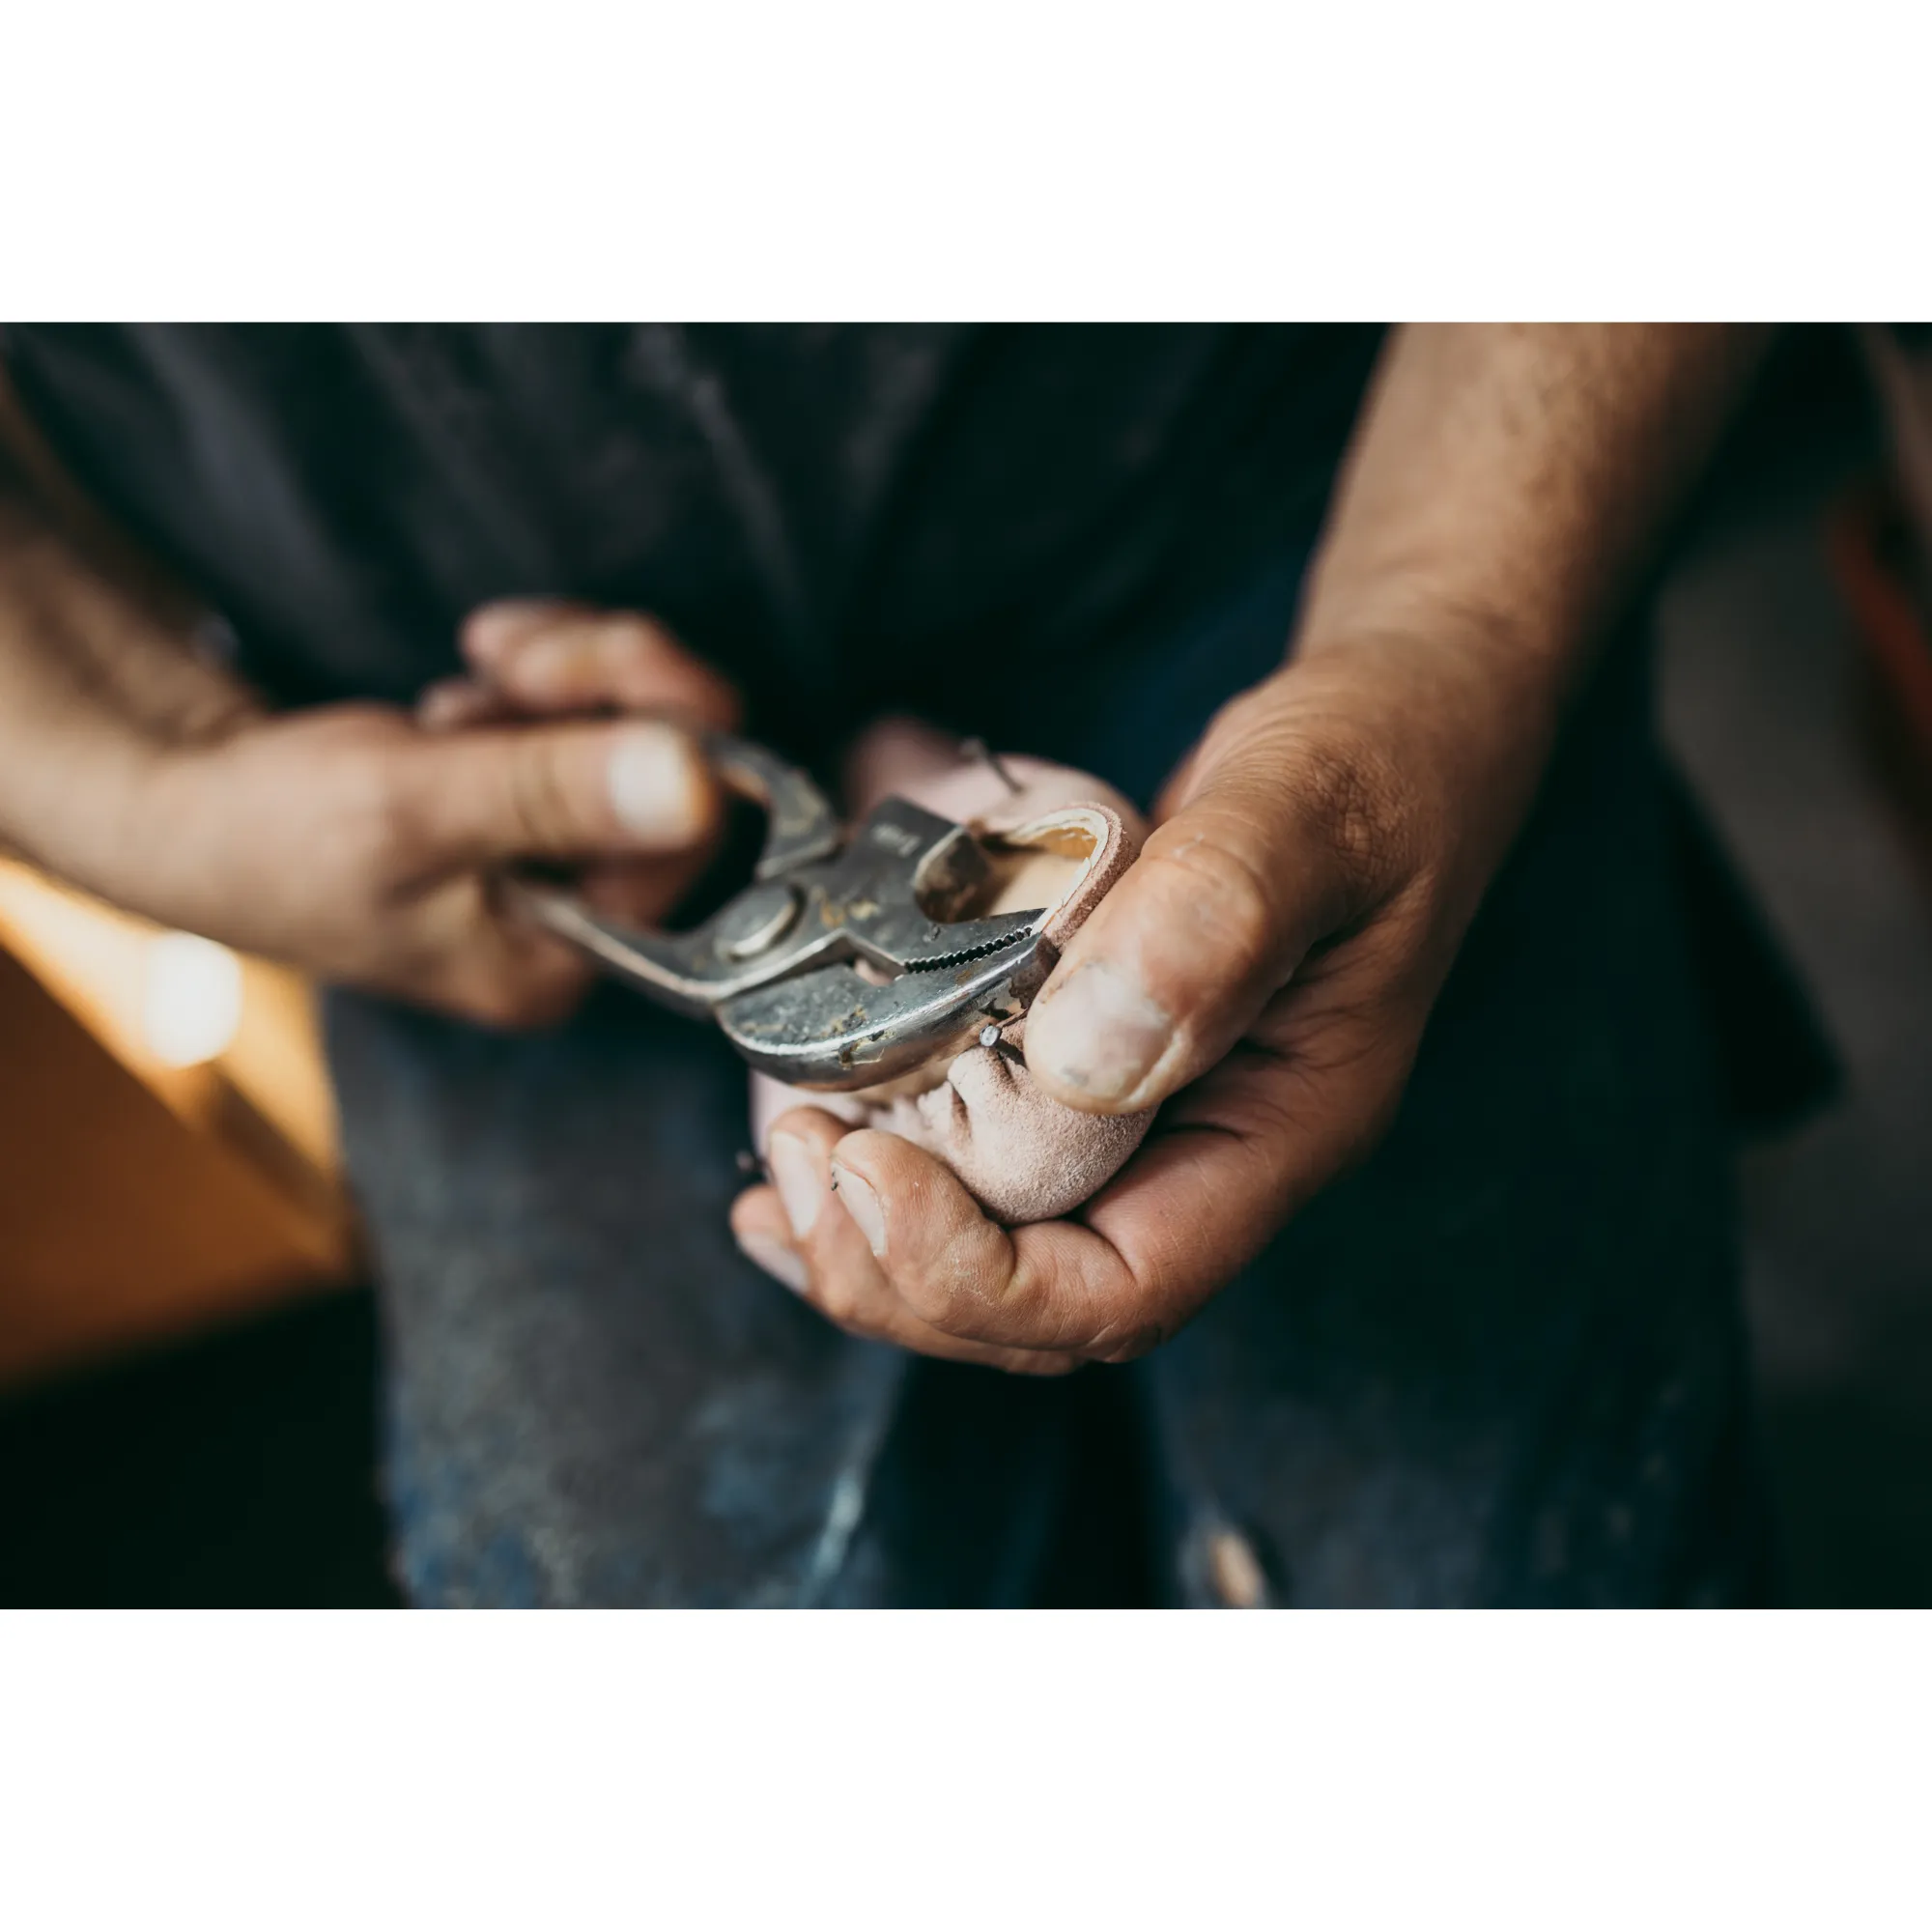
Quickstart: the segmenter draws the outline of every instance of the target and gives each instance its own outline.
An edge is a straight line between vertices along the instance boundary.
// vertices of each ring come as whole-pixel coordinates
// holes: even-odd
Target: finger
[[[439,736],[422,734],[390,763],[385,781],[392,829],[415,874],[521,858],[688,852],[701,846],[715,831],[720,810],[716,784],[691,736],[662,721],[635,721],[489,728]]]
[[[855,1309],[841,1320],[831,1312],[790,1236],[775,1188],[759,1186],[740,1197],[731,1213],[734,1238],[747,1259],[793,1292],[835,1325],[859,1338],[886,1343],[921,1354],[1021,1375],[1052,1377],[1067,1373],[1081,1364],[1073,1355],[1044,1351],[1005,1350],[952,1337],[918,1321],[889,1298],[876,1309]]]
[[[918,1316],[945,1332],[1007,1347],[1064,1349],[1093,1359],[1128,1359],[1169,1338],[1351,1156],[1373,1143],[1406,1066],[1399,1055],[1362,1082],[1337,1065],[1332,1078],[1289,1075],[1274,1057],[1242,1049],[1181,1099],[1179,1119],[1163,1124],[1078,1218],[1006,1230],[985,1218],[954,1178],[893,1136],[859,1132],[840,1142],[835,1164],[840,1199],[864,1230],[886,1278]]]
[[[1047,1222],[1009,1232],[986,1218],[955,1177],[934,1159],[895,1135],[864,1129],[841,1139],[833,1167],[840,1200],[893,1291],[913,1315],[941,1333],[987,1345],[1109,1360],[1141,1351],[1142,1288],[1100,1237],[1074,1222]]]
[[[502,694],[472,678],[460,676],[443,679],[427,687],[418,696],[414,714],[417,726],[427,731],[444,731],[509,721],[518,715],[516,708]]]
[[[557,597],[502,598],[473,609],[459,630],[459,644],[467,663],[486,672],[504,655],[529,637],[557,624],[596,615],[594,608],[579,601]]]
[[[742,1195],[731,1212],[734,1237],[745,1256],[847,1333],[933,1357],[1030,1376],[1059,1376],[1080,1365],[1075,1357],[1042,1351],[1002,1350],[949,1336],[920,1321],[888,1297],[875,1307],[856,1307],[838,1316],[814,1284],[810,1271],[789,1234],[775,1188],[761,1186]]]
[[[1166,1106],[1153,1132],[1116,1179],[1085,1207],[1080,1219],[1134,1286],[1114,1325],[1118,1335],[1138,1322],[1140,1342],[1149,1347],[1173,1335],[1268,1243],[1307,1203],[1376,1146],[1392,1120],[1420,1038],[1421,1017],[1374,997],[1312,997],[1297,987],[1280,996],[1284,1005],[1306,1009],[1279,1022],[1264,1014],[1260,1032],[1283,1040],[1279,1049],[1245,1042]],[[1070,1292],[1046,1264],[1070,1259],[1069,1251],[1022,1257],[1042,1298]],[[1078,1256],[1091,1272],[1096,1256]],[[1111,1293],[1127,1293],[1118,1279]]]
[[[526,711],[547,714],[607,707],[674,714],[697,725],[728,730],[738,722],[739,705],[731,684],[684,648],[662,624],[636,612],[595,612],[577,606],[487,608],[472,615],[462,636],[466,654],[492,686]]]
[[[986,1220],[955,1179],[891,1135],[858,1132],[840,1142],[836,1158],[841,1203],[865,1230],[885,1276],[918,1316],[944,1331],[998,1345],[1068,1349],[1092,1359],[1123,1360],[1170,1337],[1321,1188],[1374,1146],[1392,1118],[1418,1042],[1427,1004],[1391,974],[1386,950],[1366,948],[1317,984],[1285,992],[1259,1029],[1273,1045],[1243,1044],[1169,1105],[1142,1149],[1074,1220],[1037,1224],[1009,1232]]]
[[[1075,1357],[1060,1352],[990,1348],[937,1328],[918,1317],[894,1292],[868,1248],[865,1234],[838,1200],[833,1181],[833,1151],[850,1131],[849,1124],[819,1109],[800,1109],[779,1119],[768,1140],[768,1156],[795,1244],[806,1259],[815,1300],[840,1323],[923,1353],[1033,1375],[1058,1375],[1077,1365]]]
[[[482,878],[472,873],[452,878],[426,895],[412,910],[412,948],[399,958],[381,989],[497,1029],[519,1029],[554,1024],[575,1009],[595,979],[595,970],[581,952],[526,923],[500,916]]]
[[[818,1109],[798,1109],[781,1118],[768,1140],[768,1158],[775,1185],[751,1191],[734,1206],[731,1225],[745,1251],[842,1328],[923,1353],[1034,1375],[1063,1374],[1077,1364],[1072,1356],[1057,1352],[989,1347],[946,1332],[920,1319],[895,1296],[870,1253],[864,1235],[843,1210],[831,1184],[831,1153],[848,1128]]]
[[[1028,1016],[1024,1052],[1035,1078],[1063,1104],[1098,1113],[1130,1112],[1157,1104],[1221,1059],[1293,973],[1311,944],[1361,915],[1378,875],[1360,846],[1373,814],[1355,795],[1364,780],[1356,766],[1295,729],[1270,728],[1264,706],[1259,718],[1243,716],[1198,756],[1189,793],[1070,942]]]
[[[708,844],[692,852],[668,857],[594,861],[578,868],[575,875],[580,896],[591,909],[613,920],[638,927],[661,926],[701,876],[712,852]]]

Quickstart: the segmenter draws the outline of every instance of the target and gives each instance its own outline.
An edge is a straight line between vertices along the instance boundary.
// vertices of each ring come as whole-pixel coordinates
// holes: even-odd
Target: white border
[[[33,316],[688,318],[1586,316],[1919,317],[1927,312],[1925,76],[1932,67],[1932,14],[1894,5],[1632,0],[1610,7],[1369,0],[1287,5],[977,0],[969,7],[714,0],[698,5],[342,0],[336,5],[62,0],[9,13],[0,135],[7,214],[0,312]]]
[[[962,1927],[1282,1924],[1315,1927],[1639,1928],[1923,1925],[1932,1899],[1922,1843],[1932,1696],[1924,1617],[1897,1615],[1032,1616],[666,1613],[655,1615],[8,1617],[0,1620],[2,1923],[12,1926],[369,1927],[443,1925]]]

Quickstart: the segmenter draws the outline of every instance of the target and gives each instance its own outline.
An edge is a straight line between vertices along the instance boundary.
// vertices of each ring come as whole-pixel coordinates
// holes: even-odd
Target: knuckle
[[[1196,755],[1204,773],[1197,802],[1221,804],[1239,828],[1280,826],[1318,854],[1325,854],[1348,886],[1371,892],[1399,865],[1414,842],[1418,815],[1415,780],[1395,747],[1357,720],[1283,704],[1279,692],[1260,686],[1230,702],[1211,724]]]
[[[591,636],[593,646],[604,658],[648,657],[661,653],[668,640],[663,628],[652,619],[637,611],[615,611],[603,616]]]
[[[1116,1365],[1132,1361],[1150,1352],[1168,1339],[1168,1330],[1160,1321],[1144,1320],[1114,1327],[1095,1337],[1083,1352],[1092,1360]]]
[[[899,1298],[910,1312],[923,1322],[944,1332],[952,1332],[950,1318],[952,1312],[952,1296],[927,1279],[922,1279],[894,1283]]]
[[[568,1013],[581,989],[581,981],[574,976],[529,974],[505,970],[481,972],[467,980],[448,1002],[462,1016],[497,1030],[520,1031],[551,1024]]]
[[[506,774],[509,817],[519,838],[537,850],[546,850],[569,843],[575,830],[564,768],[564,745],[559,738],[544,733],[516,741]]]
[[[483,980],[443,987],[436,997],[436,1003],[459,1017],[471,1023],[491,1028],[506,1028],[514,1024],[512,1003],[501,989],[491,981]]]
[[[958,1332],[962,1293],[944,1264],[892,1276],[892,1284],[899,1299],[912,1314],[930,1326],[949,1334]]]
[[[810,1280],[810,1296],[824,1315],[840,1327],[850,1330],[856,1329],[861,1314],[860,1298],[850,1282],[835,1269],[811,1268]]]
[[[340,814],[335,828],[336,849],[360,870],[407,871],[431,851],[434,841],[430,805],[411,759],[374,754],[346,762],[338,804]]]
[[[1275,892],[1256,862],[1243,850],[1246,835],[1238,828],[1223,827],[1198,818],[1173,828],[1178,836],[1149,847],[1149,858],[1179,875],[1188,917],[1238,979],[1246,980],[1273,963],[1280,926]]]
[[[1290,771],[1288,782],[1298,818],[1333,856],[1350,882],[1368,886],[1382,876],[1403,841],[1401,830],[1408,820],[1408,785],[1396,762],[1378,747],[1353,741],[1307,744]]]
[[[520,1029],[534,1022],[535,1014],[532,1004],[524,989],[499,984],[486,983],[460,995],[456,1006],[463,1016],[487,1027],[507,1031]]]
[[[549,709],[558,696],[558,687],[566,684],[578,644],[573,630],[548,630],[534,633],[506,653],[496,668],[496,679],[517,703],[534,709]]]

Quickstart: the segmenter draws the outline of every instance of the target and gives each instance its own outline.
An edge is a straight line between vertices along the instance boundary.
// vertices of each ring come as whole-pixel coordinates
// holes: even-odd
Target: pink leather
[[[1008,1026],[999,1047],[974,1046],[914,1083],[846,1094],[812,1094],[753,1075],[752,1108],[754,1142],[762,1156],[775,1119],[800,1104],[817,1107],[852,1123],[893,1131],[945,1161],[990,1215],[1007,1226],[1055,1218],[1081,1205],[1110,1179],[1143,1140],[1153,1115],[1097,1116],[1065,1108],[1036,1087],[1022,1058],[1025,1017]],[[848,771],[855,815],[891,791],[1013,845],[1092,841],[1089,857],[1060,861],[1055,870],[1077,869],[1044,924],[1048,941],[1061,948],[1138,854],[1146,827],[1131,804],[1095,778],[1018,754],[1000,761],[1020,786],[1015,793],[983,759],[963,757],[955,745],[924,727],[894,721],[878,726],[856,749]]]

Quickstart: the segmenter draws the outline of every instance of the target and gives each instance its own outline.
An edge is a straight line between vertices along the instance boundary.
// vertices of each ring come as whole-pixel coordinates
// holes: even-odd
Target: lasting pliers
[[[752,1066],[790,1085],[828,1092],[864,1088],[908,1072],[1023,1012],[1052,966],[1042,909],[962,918],[988,887],[993,871],[986,850],[966,827],[894,796],[878,804],[847,835],[831,804],[809,777],[754,743],[708,732],[700,743],[723,783],[763,806],[768,816],[763,849],[751,883],[699,926],[680,934],[639,931],[593,911],[568,887],[525,873],[509,880],[513,900],[550,931],[577,945],[628,983],[672,1009],[714,1019]]]

